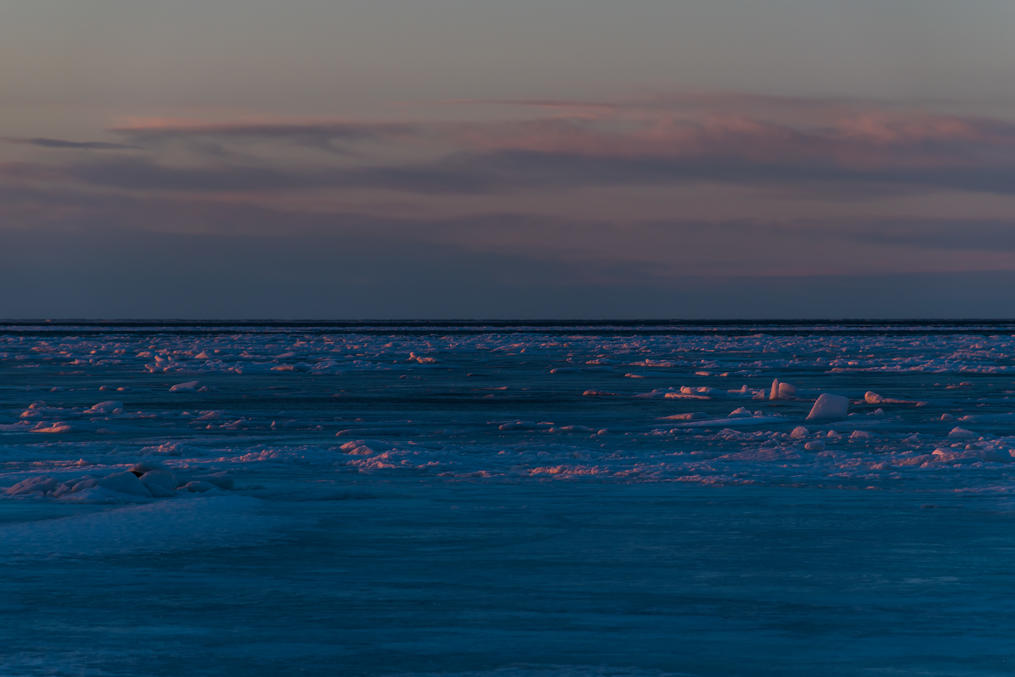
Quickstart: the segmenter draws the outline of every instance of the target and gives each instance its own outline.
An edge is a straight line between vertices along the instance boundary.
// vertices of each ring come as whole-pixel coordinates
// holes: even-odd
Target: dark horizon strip
[[[407,319],[262,319],[254,318],[230,320],[226,319],[213,320],[180,318],[124,319],[113,318],[109,319],[63,318],[58,319],[0,318],[0,327],[15,326],[48,326],[165,327],[184,326],[225,327],[235,326],[246,327],[344,327],[397,326],[418,327],[446,326],[455,327],[494,326],[512,327],[525,326],[571,326],[575,327],[590,326],[760,326],[764,325],[785,326],[815,325],[820,326],[843,325],[932,326],[936,325],[955,326],[1015,324],[1015,318],[937,318],[825,318],[819,319],[797,318],[684,318],[680,319],[650,318],[618,319],[527,319],[521,318],[503,319],[464,318]]]
[[[1015,335],[1015,320],[911,320],[875,321],[855,320],[784,320],[750,321],[724,320],[706,322],[690,320],[608,321],[476,321],[329,321],[321,322],[299,321],[126,321],[104,322],[95,321],[59,322],[18,321],[0,322],[0,334],[24,336],[60,336],[149,333],[153,335],[276,334],[331,335],[461,336],[489,334],[517,335],[534,334],[561,336],[596,336],[709,335],[740,336],[762,335],[781,336],[817,335],[826,336],[854,335],[915,336],[942,335]]]

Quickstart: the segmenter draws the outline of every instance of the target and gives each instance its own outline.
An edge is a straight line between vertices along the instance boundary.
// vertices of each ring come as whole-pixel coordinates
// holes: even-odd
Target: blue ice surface
[[[1001,675],[1015,673],[1015,324],[998,322],[870,323],[11,323],[0,327],[0,675]],[[825,391],[850,398],[850,415],[841,421],[804,421],[815,398]],[[177,489],[156,497],[123,473],[167,470]],[[793,399],[767,400],[774,377],[796,386]]]

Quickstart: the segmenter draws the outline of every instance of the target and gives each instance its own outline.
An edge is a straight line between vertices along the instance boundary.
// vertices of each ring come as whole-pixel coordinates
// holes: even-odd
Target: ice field
[[[862,323],[417,323],[256,324],[146,323],[7,324],[0,327],[0,675],[854,675],[999,675],[1015,673],[1015,322]]]

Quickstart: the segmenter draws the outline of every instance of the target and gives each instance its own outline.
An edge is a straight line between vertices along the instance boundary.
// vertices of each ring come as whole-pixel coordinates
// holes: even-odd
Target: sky
[[[0,0],[0,318],[498,318],[1015,317],[1015,21],[1015,4],[1007,0],[626,0],[292,0],[282,3],[261,0]]]

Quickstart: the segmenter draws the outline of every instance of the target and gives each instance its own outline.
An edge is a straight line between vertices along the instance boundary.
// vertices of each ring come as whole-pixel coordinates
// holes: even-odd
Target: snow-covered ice
[[[1010,673],[1015,604],[1004,591],[1015,587],[1010,551],[1015,520],[1015,326],[1010,323],[806,324],[485,324],[476,322],[259,325],[6,325],[0,335],[0,675],[273,674],[615,674],[619,675],[1002,674]]]

